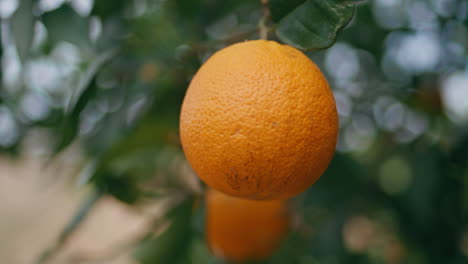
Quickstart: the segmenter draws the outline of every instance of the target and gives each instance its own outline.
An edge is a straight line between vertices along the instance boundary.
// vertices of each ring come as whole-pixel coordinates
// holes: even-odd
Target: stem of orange
[[[267,26],[267,22],[270,17],[270,13],[268,4],[268,0],[261,0],[262,7],[262,11],[263,13],[258,25],[260,37],[261,39],[266,40],[268,39],[269,27]]]

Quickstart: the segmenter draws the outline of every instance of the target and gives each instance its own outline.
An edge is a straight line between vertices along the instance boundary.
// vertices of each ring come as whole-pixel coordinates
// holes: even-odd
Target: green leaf
[[[101,0],[102,1],[94,1],[94,5],[92,11],[91,10],[91,15],[95,15],[101,17],[101,18],[105,18],[113,16],[120,16],[123,12],[128,4],[128,3],[132,3],[132,1],[118,0],[109,1],[105,1]]]
[[[91,47],[91,43],[88,30],[89,28],[89,22],[88,18],[82,17],[76,13],[72,7],[68,4],[63,4],[61,7],[50,12],[46,13],[42,16],[42,20],[48,31],[48,37],[52,44],[55,44],[62,41],[69,42],[77,46],[81,49],[89,50]]]
[[[117,199],[123,202],[128,204],[132,204],[136,203],[143,194],[140,190],[138,186],[138,182],[133,178],[126,175],[118,175],[107,171],[103,172],[97,170],[92,177],[92,181],[97,188],[103,190],[104,192],[113,196]]]
[[[287,1],[283,0],[270,0],[269,2],[269,6],[272,20],[275,22],[278,22],[284,17],[291,12],[300,5],[304,3],[307,0],[291,0]]]
[[[81,77],[78,81],[77,86],[71,92],[67,98],[65,104],[65,112],[71,112],[74,108],[81,96],[86,90],[90,86],[91,82],[94,78],[103,65],[115,56],[117,52],[117,49],[112,49],[103,52],[96,57],[88,67]]]
[[[52,157],[59,153],[71,144],[78,134],[80,114],[83,110],[91,98],[95,96],[97,88],[94,82],[97,73],[105,63],[109,61],[116,54],[116,50],[110,50],[100,54],[88,67],[79,79],[76,86],[69,93],[65,103],[64,110],[65,113],[63,119],[60,129],[60,138],[54,149]]]
[[[15,12],[12,16],[10,20],[11,26],[11,32],[14,39],[19,58],[23,62],[25,61],[29,54],[32,45],[34,33],[34,25],[35,19],[33,15],[33,0],[21,0],[19,6]]]
[[[93,81],[91,82],[81,95],[74,106],[71,111],[67,113],[62,117],[63,119],[59,128],[60,137],[55,147],[51,157],[52,158],[63,150],[71,144],[78,134],[80,115],[89,100],[95,96],[97,88]]]
[[[276,31],[277,36],[284,42],[301,49],[322,49],[330,47],[336,41],[337,33],[347,25],[353,17],[354,11],[354,4],[352,1],[334,0],[309,0],[303,1],[295,0],[290,3],[286,3],[287,1],[274,0],[270,5],[270,9],[272,12],[272,18],[278,21],[278,25]]]
[[[189,198],[170,211],[167,216],[171,222],[170,223],[168,228],[161,234],[155,237],[149,237],[143,240],[135,253],[135,258],[142,264],[165,263],[187,263],[184,258],[187,258],[189,247],[191,241],[192,231],[191,223],[193,208],[193,199]]]

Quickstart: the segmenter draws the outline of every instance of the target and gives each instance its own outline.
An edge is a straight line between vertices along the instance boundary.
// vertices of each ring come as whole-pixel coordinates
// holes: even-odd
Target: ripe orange
[[[337,112],[333,95],[325,78],[316,65],[310,59],[297,49],[271,41],[257,40],[238,43],[223,49],[211,56],[195,75],[187,91],[182,107],[180,121],[181,140],[187,159],[199,177],[210,186],[233,196],[254,199],[285,199],[301,193],[311,185],[322,175],[332,158],[336,145],[338,126]]]
[[[213,189],[209,189],[206,194],[206,225],[207,241],[212,252],[217,256],[227,260],[238,262],[253,260],[262,260],[268,258],[278,247],[287,234],[289,222],[289,216],[288,212],[287,201],[282,200],[262,201],[242,199],[226,195]]]

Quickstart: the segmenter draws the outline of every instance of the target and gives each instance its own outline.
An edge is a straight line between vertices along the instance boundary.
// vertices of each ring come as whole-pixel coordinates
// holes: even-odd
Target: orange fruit
[[[186,93],[181,111],[180,122],[180,132],[182,145],[186,156],[192,167],[202,180],[212,187],[233,196],[254,199],[285,199],[301,193],[310,186],[323,174],[331,160],[335,150],[337,138],[338,122],[336,107],[333,95],[325,78],[316,65],[298,49],[272,41],[256,40],[234,44],[217,52],[209,58],[194,76]]]
[[[281,242],[287,234],[289,222],[289,218],[287,201],[281,200],[270,200],[266,201],[248,200],[229,196],[213,189],[209,189],[206,194],[206,227],[207,241],[210,249],[214,255],[224,259],[236,262],[240,262],[252,260],[262,260],[267,258],[280,246]]]

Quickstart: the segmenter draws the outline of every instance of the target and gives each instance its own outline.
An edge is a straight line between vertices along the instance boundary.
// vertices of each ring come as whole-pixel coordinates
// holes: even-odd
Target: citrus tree
[[[154,228],[129,244],[137,263],[226,263],[230,262],[281,263],[465,263],[468,255],[466,223],[466,196],[468,169],[468,50],[468,4],[462,0],[432,1],[417,0],[369,1],[339,0],[229,0],[223,1],[201,0],[94,0],[45,1],[21,0],[1,8],[2,63],[0,97],[0,148],[12,156],[21,154],[23,142],[39,131],[49,142],[48,159],[52,160],[69,148],[81,148],[85,160],[75,178],[81,187],[91,187],[92,191],[54,243],[37,259],[37,263],[51,262],[101,198],[111,196],[126,204],[136,207],[163,199],[171,201],[164,215],[170,223],[159,233],[153,231],[162,225],[160,219],[154,219]]]

